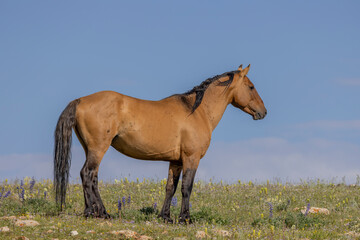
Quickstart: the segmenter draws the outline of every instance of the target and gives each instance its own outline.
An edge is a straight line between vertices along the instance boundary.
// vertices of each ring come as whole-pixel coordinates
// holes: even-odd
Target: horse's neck
[[[214,85],[209,87],[206,91],[204,96],[203,101],[198,108],[202,108],[204,113],[205,113],[207,119],[208,119],[213,130],[215,129],[222,117],[226,109],[226,108],[230,102],[230,94],[228,90],[224,87]]]

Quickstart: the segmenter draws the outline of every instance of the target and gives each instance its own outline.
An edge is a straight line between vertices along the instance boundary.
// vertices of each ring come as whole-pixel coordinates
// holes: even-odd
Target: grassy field
[[[51,180],[36,181],[30,178],[26,178],[22,180],[10,181],[4,180],[0,186],[0,227],[8,227],[9,231],[0,233],[0,239],[17,239],[23,236],[29,239],[117,239],[122,238],[122,234],[113,234],[121,230],[131,230],[137,233],[136,238],[145,235],[154,239],[195,239],[201,235],[209,239],[347,239],[360,239],[360,185],[335,184],[319,181],[302,182],[301,184],[288,184],[274,183],[254,184],[250,182],[239,182],[232,184],[216,183],[199,181],[195,183],[191,199],[191,213],[194,223],[190,225],[166,224],[156,217],[164,199],[166,180],[156,181],[146,179],[134,181],[129,181],[125,178],[111,183],[100,182],[99,187],[105,206],[112,217],[110,220],[96,219],[85,219],[82,215],[84,204],[81,184],[70,184],[68,192],[66,209],[59,215],[55,205]],[[41,224],[34,227],[26,227],[16,226],[16,220],[6,217],[15,215],[17,219],[33,219]],[[181,193],[178,189],[172,203],[172,216],[175,220],[180,211]],[[331,214],[311,213],[311,207],[319,207],[328,209]],[[78,235],[71,237],[71,231],[77,231]],[[119,215],[119,202],[121,202],[121,210]],[[306,213],[301,213],[301,208]]]

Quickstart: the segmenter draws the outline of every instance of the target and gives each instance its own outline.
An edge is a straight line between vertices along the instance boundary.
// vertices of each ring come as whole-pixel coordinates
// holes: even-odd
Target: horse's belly
[[[113,139],[112,144],[113,147],[120,152],[130,157],[146,160],[162,160],[166,161],[179,160],[180,158],[180,148],[179,144],[168,142],[170,141],[152,139],[152,141],[145,141],[141,138],[121,137],[118,136]]]

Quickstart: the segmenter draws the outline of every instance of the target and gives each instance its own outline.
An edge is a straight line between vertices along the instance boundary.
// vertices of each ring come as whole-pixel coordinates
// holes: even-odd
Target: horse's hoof
[[[92,213],[92,216],[96,218],[108,219],[112,217],[104,210],[102,213],[99,213],[95,212],[97,213]]]
[[[173,224],[174,222],[172,219],[168,218],[163,220],[165,221],[164,222],[168,224]]]
[[[189,218],[179,218],[179,223],[182,224],[187,224],[185,225],[189,224],[192,224],[193,223],[191,219]]]
[[[112,217],[106,212],[102,214],[98,217],[100,218],[109,219]]]
[[[84,212],[84,217],[87,218],[94,217],[94,213],[90,212]]]
[[[173,224],[173,220],[169,217],[161,216],[163,215],[158,215],[159,218],[162,218],[165,223]]]

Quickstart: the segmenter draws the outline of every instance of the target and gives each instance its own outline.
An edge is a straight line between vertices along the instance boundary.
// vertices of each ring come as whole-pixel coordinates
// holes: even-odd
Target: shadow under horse
[[[59,117],[55,132],[54,167],[54,185],[57,203],[62,207],[65,203],[66,190],[68,185],[71,156],[72,128],[74,130],[86,153],[86,161],[80,172],[82,181],[85,204],[84,213],[86,217],[90,216],[104,218],[109,217],[100,196],[98,189],[98,172],[100,163],[106,151],[111,146],[126,155],[138,159],[168,161],[169,165],[168,180],[166,186],[166,197],[159,216],[167,222],[172,222],[170,215],[170,204],[177,187],[181,172],[183,173],[181,190],[182,194],[182,201],[179,222],[190,222],[189,201],[195,176],[200,160],[205,154],[209,146],[213,131],[222,117],[226,107],[230,104],[251,115],[254,120],[263,119],[267,113],[265,106],[254,86],[247,76],[250,66],[243,69],[241,65],[237,70],[224,73],[208,79],[184,94],[177,94],[158,101],[150,101],[135,98],[111,91],[103,91],[71,101]]]

